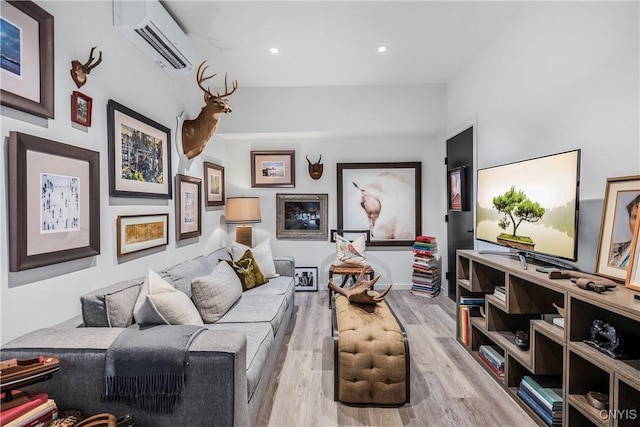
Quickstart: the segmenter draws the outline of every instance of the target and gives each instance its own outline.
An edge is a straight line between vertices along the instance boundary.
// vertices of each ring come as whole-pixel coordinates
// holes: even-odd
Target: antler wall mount
[[[323,173],[323,164],[319,163],[321,162],[321,154],[319,159],[316,163],[312,163],[309,159],[307,154],[306,158],[308,162],[308,166],[309,174],[312,179],[316,180],[320,179]]]
[[[73,60],[71,63],[71,67],[70,74],[78,89],[82,87],[87,81],[87,77],[92,69],[98,66],[102,61],[102,53],[103,52],[99,51],[99,56],[96,62],[92,63],[95,59],[93,55],[96,47],[92,47],[90,52],[89,59],[83,64],[77,60]]]

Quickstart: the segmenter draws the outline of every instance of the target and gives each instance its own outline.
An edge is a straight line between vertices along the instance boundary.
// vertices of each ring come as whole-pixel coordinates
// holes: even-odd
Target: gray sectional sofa
[[[33,331],[4,345],[1,352],[2,359],[17,358],[29,358],[39,355],[50,355],[60,357],[60,370],[49,380],[24,389],[49,393],[60,409],[79,409],[86,415],[108,412],[118,416],[131,412],[140,426],[156,427],[167,426],[242,426],[254,424],[294,309],[294,259],[290,257],[274,258],[276,272],[281,276],[269,279],[268,283],[246,291],[224,316],[214,323],[203,325],[208,329],[196,336],[190,347],[189,364],[186,370],[186,388],[179,403],[171,414],[161,414],[134,408],[125,404],[103,401],[105,362],[105,352],[121,331],[133,322],[134,305],[144,277],[117,283],[82,296],[82,315],[52,327]],[[190,284],[193,278],[210,274],[220,260],[232,258],[225,247],[205,256],[199,256],[158,273],[178,289],[190,295]]]

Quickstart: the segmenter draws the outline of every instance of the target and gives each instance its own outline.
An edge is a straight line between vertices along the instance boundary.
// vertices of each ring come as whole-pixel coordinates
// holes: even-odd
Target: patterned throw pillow
[[[251,251],[247,249],[239,261],[229,260],[223,260],[226,262],[232,267],[242,284],[243,292],[266,283],[269,281],[262,272]]]
[[[352,242],[337,233],[335,237],[336,243],[336,260],[334,265],[339,266],[363,266],[367,265],[367,262],[365,254],[366,242],[364,236],[360,236]]]
[[[243,288],[240,280],[232,268],[225,262],[219,262],[211,274],[207,276],[194,278],[191,284],[191,288],[192,298],[202,318],[205,323],[213,323],[220,319],[242,295]]]

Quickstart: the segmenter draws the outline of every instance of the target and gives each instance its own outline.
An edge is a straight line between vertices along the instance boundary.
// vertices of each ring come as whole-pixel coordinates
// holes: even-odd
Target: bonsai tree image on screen
[[[517,230],[520,224],[524,221],[534,223],[540,220],[545,213],[545,209],[537,202],[531,201],[522,190],[518,191],[513,185],[507,192],[492,199],[493,205],[503,215],[498,224],[502,230],[506,230],[511,224],[512,228],[512,233],[502,233],[497,238],[499,243],[518,249],[531,250],[535,247],[535,243],[529,236],[517,236]]]

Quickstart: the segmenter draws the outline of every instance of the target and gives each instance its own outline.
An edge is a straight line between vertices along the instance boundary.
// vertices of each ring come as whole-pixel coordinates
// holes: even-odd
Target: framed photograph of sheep
[[[349,230],[369,230],[370,239],[367,246],[411,246],[416,236],[421,234],[421,162],[397,162],[395,163],[337,163],[337,228]]]
[[[328,240],[328,194],[284,194],[278,193],[276,196],[276,212],[277,216],[276,237],[279,239],[324,240]]]
[[[318,291],[318,267],[295,267],[295,291],[303,291],[314,292]]]

